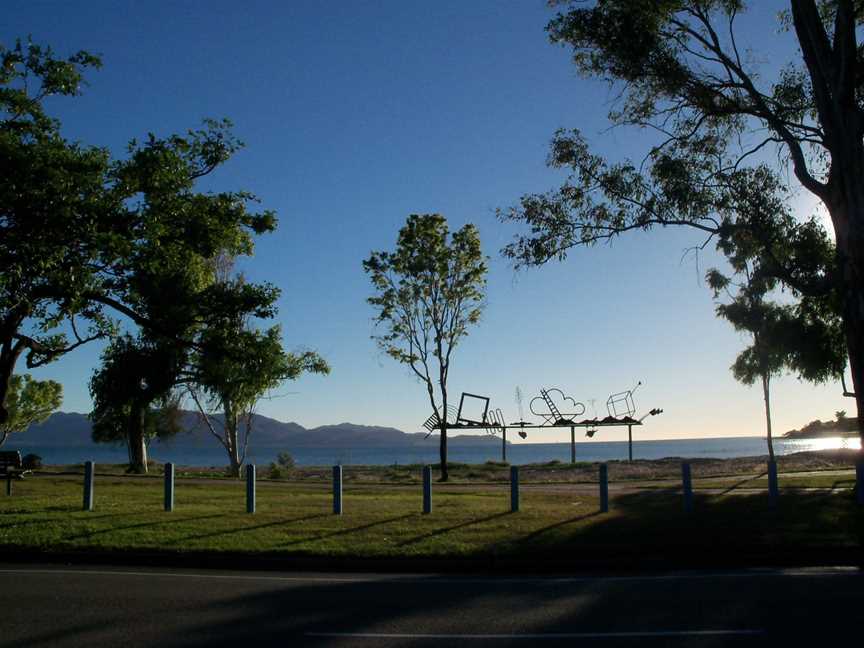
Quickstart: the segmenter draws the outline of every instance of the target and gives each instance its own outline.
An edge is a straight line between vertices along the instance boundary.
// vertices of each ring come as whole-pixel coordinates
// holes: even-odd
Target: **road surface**
[[[631,575],[547,577],[321,574],[170,569],[77,567],[0,564],[0,645],[20,647],[232,646],[236,648],[319,645],[356,646],[400,645],[473,646],[593,645],[602,646],[741,646],[792,645],[839,640],[858,646],[864,633],[864,574],[855,568]]]

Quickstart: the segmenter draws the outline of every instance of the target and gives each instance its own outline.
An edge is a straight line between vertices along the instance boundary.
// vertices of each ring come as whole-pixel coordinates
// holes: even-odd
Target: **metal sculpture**
[[[440,420],[437,413],[433,412],[422,425],[428,432],[425,438],[427,438],[433,433],[440,428]],[[448,405],[446,418],[451,421],[455,422],[457,414],[457,410],[452,406]]]
[[[542,425],[553,426],[575,423],[575,417],[579,416],[585,412],[585,405],[564,394],[561,390],[556,388],[546,389],[540,388],[540,396],[532,399],[529,404],[530,412],[544,420]],[[559,395],[562,406],[570,402],[573,412],[562,412],[553,398],[554,393]]]
[[[489,410],[485,424],[485,428],[488,434],[494,435],[499,432],[503,432],[506,426],[503,413],[500,408],[495,408],[497,409]]]
[[[607,399],[607,410],[610,417],[617,418],[632,417],[636,412],[635,403],[633,397],[634,393],[642,383],[639,381],[633,389],[613,394]]]
[[[487,397],[465,392],[461,395],[456,421],[457,424],[463,424],[479,426],[483,426],[486,424],[489,410],[489,405],[490,399]],[[471,419],[463,415],[463,409],[466,404],[466,398],[470,404],[470,400],[478,400],[482,402],[482,415],[479,420]]]

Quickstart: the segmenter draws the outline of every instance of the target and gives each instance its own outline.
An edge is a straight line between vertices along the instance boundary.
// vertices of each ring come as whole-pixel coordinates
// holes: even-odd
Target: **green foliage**
[[[4,405],[9,413],[9,418],[4,422],[0,424],[0,447],[5,442],[10,434],[24,432],[33,424],[46,420],[62,403],[62,385],[52,380],[40,381],[34,380],[29,374],[12,376]]]
[[[409,215],[404,227],[400,230],[395,251],[374,252],[362,263],[376,293],[366,301],[376,309],[375,321],[381,331],[373,336],[381,349],[394,359],[409,366],[415,375],[425,383],[432,408],[440,423],[443,472],[442,478],[446,479],[447,382],[452,352],[468,332],[469,326],[478,323],[482,312],[487,268],[486,259],[481,250],[478,230],[470,223],[451,235],[445,218],[439,214]],[[436,397],[435,388],[437,383],[439,392]]]
[[[179,345],[159,345],[148,339],[125,334],[112,340],[102,355],[102,363],[93,373],[89,384],[93,405],[91,415],[93,440],[98,443],[110,443],[127,442],[131,446],[142,438],[146,443],[155,438],[168,438],[180,432],[179,403],[172,391],[176,375],[186,356],[185,349]]]
[[[563,259],[571,249],[611,240],[629,231],[684,225],[705,234],[703,246],[713,239],[728,256],[759,260],[760,283],[769,277],[780,281],[799,300],[783,327],[787,343],[801,346],[788,360],[791,368],[809,380],[824,380],[843,371],[836,353],[844,335],[860,412],[864,411],[864,350],[858,342],[864,333],[864,213],[859,161],[864,153],[859,123],[864,105],[864,94],[857,71],[864,65],[864,49],[856,43],[862,15],[854,2],[793,1],[783,20],[796,37],[800,55],[772,78],[759,72],[760,56],[738,41],[737,22],[746,5],[738,0],[672,0],[657,2],[630,0],[558,0],[559,12],[546,27],[552,42],[570,48],[578,72],[613,84],[618,98],[608,116],[613,125],[652,130],[659,137],[640,163],[609,161],[593,153],[579,130],[558,130],[552,142],[548,165],[568,172],[564,183],[551,192],[523,196],[517,206],[499,211],[500,219],[519,223],[524,228],[502,252],[519,266],[539,265],[551,259]],[[835,229],[836,249],[816,220],[795,221],[788,212],[782,184],[767,166],[747,167],[756,156],[772,153],[828,210]],[[740,377],[751,375],[753,357],[743,357],[737,367]],[[709,278],[716,290],[726,289],[728,279],[719,274]]]
[[[293,456],[287,451],[282,451],[277,456],[277,463],[283,468],[289,471],[294,469],[296,464]]]
[[[398,361],[407,364],[425,381],[429,375],[418,372],[418,367],[433,356],[446,367],[450,351],[467,333],[469,324],[478,323],[482,310],[487,267],[481,251],[478,232],[472,224],[466,225],[450,237],[446,219],[438,214],[410,215],[405,226],[400,230],[395,252],[373,252],[363,265],[372,282],[377,294],[367,300],[377,310],[376,323],[385,329],[375,338],[382,350]]]
[[[117,335],[120,316],[138,326],[149,344],[161,344],[165,340],[189,345],[191,329],[210,317],[221,295],[212,295],[210,261],[220,249],[243,255],[252,251],[252,235],[274,229],[276,216],[271,212],[254,213],[247,208],[255,197],[246,192],[196,193],[195,182],[228,160],[241,144],[230,135],[230,123],[207,120],[202,128],[162,139],[150,134],[142,143],[132,140],[125,159],[112,159],[107,150],[67,141],[60,133],[60,124],[45,114],[43,100],[52,95],[77,95],[86,69],[99,66],[99,59],[82,51],[62,61],[50,49],[18,42],[12,49],[0,48],[0,174],[5,179],[0,186],[0,265],[4,270],[0,277],[0,401],[4,400],[16,361],[24,355],[28,367],[40,366],[92,340]],[[9,414],[0,406],[0,422]]]
[[[274,287],[251,285],[239,278],[235,280],[216,281],[209,292],[218,298],[211,303],[213,315],[199,328],[196,338],[197,351],[191,359],[187,378],[184,383],[209,431],[227,451],[233,476],[240,476],[240,466],[244,463],[253,426],[253,415],[256,404],[265,394],[287,380],[294,380],[306,372],[326,374],[330,371],[328,363],[314,351],[287,352],[283,349],[280,326],[273,326],[264,330],[255,329],[247,323],[250,317],[265,318],[276,314],[275,302],[279,294]],[[216,412],[223,414],[219,419],[212,415]]]

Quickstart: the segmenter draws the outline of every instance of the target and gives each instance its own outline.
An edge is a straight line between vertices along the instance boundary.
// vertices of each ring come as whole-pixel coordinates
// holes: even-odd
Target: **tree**
[[[129,472],[147,473],[147,444],[155,437],[167,438],[180,432],[178,401],[172,391],[182,364],[185,360],[185,349],[183,345],[159,345],[148,339],[125,334],[114,339],[103,352],[101,366],[95,370],[90,382],[90,391],[93,401],[93,409],[90,415],[93,426],[93,440],[98,443],[125,442],[129,453]]]
[[[405,226],[400,230],[395,252],[373,252],[363,264],[377,294],[367,300],[377,311],[375,321],[382,331],[373,337],[382,350],[397,361],[408,365],[414,374],[425,384],[432,409],[440,431],[441,481],[448,480],[447,458],[448,400],[447,384],[453,350],[467,333],[469,326],[478,322],[482,312],[487,268],[477,230],[472,224],[468,224],[450,236],[446,219],[439,214],[409,215]]]
[[[152,344],[159,339],[190,343],[188,332],[201,312],[188,304],[206,304],[208,260],[226,246],[241,254],[252,249],[251,234],[273,230],[276,219],[272,212],[251,213],[246,207],[255,197],[245,192],[197,193],[194,184],[227,161],[240,145],[230,133],[230,123],[207,120],[203,128],[163,139],[151,134],[143,142],[131,141],[126,159],[114,160],[106,150],[68,141],[61,136],[59,122],[47,116],[42,104],[50,95],[78,95],[85,68],[100,66],[99,59],[83,51],[61,60],[48,48],[20,42],[10,49],[0,46],[0,213],[0,379],[0,425],[10,417],[4,404],[16,364],[23,355],[29,368],[41,366],[91,341],[118,335],[120,318],[139,328]]]
[[[716,298],[733,287],[737,289],[730,302],[716,306],[717,315],[729,321],[737,331],[748,333],[753,342],[739,354],[731,367],[734,377],[746,385],[761,381],[766,414],[766,433],[770,460],[774,460],[770,398],[770,380],[785,370],[796,371],[802,378],[814,382],[823,382],[842,373],[845,367],[845,350],[839,313],[827,298],[801,295],[795,290],[788,291],[783,305],[770,301],[769,296],[779,288],[779,281],[770,271],[779,259],[785,265],[789,265],[789,253],[797,247],[788,245],[789,240],[795,240],[800,228],[789,212],[785,196],[779,191],[777,179],[765,169],[758,184],[739,185],[728,208],[735,210],[735,227],[718,237],[718,248],[725,256],[732,270],[731,276],[712,268],[707,274],[706,279]],[[823,229],[815,223],[810,223],[809,262],[815,269],[829,266],[834,254],[833,247]]]
[[[532,230],[506,249],[507,254],[528,266],[565,255],[570,248],[610,239],[631,230],[674,225],[691,226],[713,236],[723,236],[738,225],[724,215],[728,187],[753,172],[742,167],[748,160],[775,145],[784,167],[787,163],[800,184],[822,202],[831,217],[836,243],[834,263],[822,273],[798,272],[808,261],[806,244],[788,265],[775,264],[770,271],[787,285],[813,298],[838,292],[861,432],[864,439],[864,335],[864,129],[864,48],[858,46],[856,30],[864,13],[855,0],[792,0],[783,24],[794,36],[803,56],[785,66],[773,82],[764,83],[751,54],[738,44],[736,22],[744,7],[740,0],[677,0],[666,2],[642,2],[638,0],[599,0],[590,4],[561,0],[565,7],[546,27],[552,41],[572,48],[574,62],[581,73],[619,84],[621,100],[610,116],[614,124],[656,129],[661,139],[639,166],[627,162],[611,165],[592,153],[578,131],[559,131],[553,140],[550,165],[570,169],[570,177],[558,191],[522,197],[520,206],[502,213],[502,218],[525,222]],[[799,244],[807,242],[807,224],[801,224]]]
[[[194,402],[205,425],[227,452],[231,475],[238,478],[244,464],[253,427],[255,408],[259,400],[268,392],[286,380],[294,380],[304,373],[329,373],[329,366],[317,353],[310,351],[295,353],[285,352],[282,347],[280,327],[274,326],[264,331],[252,329],[242,317],[226,319],[220,326],[203,330],[200,353],[191,372],[192,378],[186,384],[187,392]],[[277,292],[272,295],[275,302]]]
[[[12,376],[4,405],[9,415],[6,421],[0,425],[0,447],[4,444],[10,434],[24,432],[33,424],[46,420],[62,403],[62,385],[52,380],[40,381],[34,380],[29,374]]]

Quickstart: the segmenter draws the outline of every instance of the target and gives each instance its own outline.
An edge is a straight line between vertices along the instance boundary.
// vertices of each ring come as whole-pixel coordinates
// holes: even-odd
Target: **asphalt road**
[[[219,646],[247,647],[314,645],[464,645],[733,646],[800,645],[839,639],[859,646],[864,635],[864,572],[853,568],[546,578],[327,574],[7,565],[0,564],[0,646],[118,646],[122,647]]]

